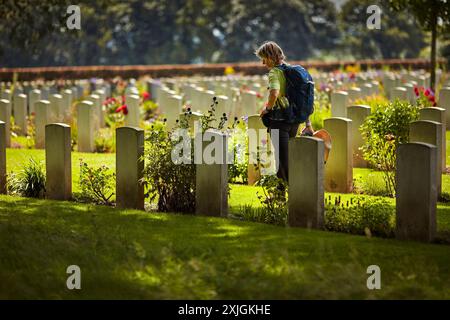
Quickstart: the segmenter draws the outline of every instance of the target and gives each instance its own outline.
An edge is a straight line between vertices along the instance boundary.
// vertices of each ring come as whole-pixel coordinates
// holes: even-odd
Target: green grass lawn
[[[399,241],[392,239],[370,238],[330,232],[280,227],[229,219],[198,217],[127,210],[65,202],[29,199],[0,195],[0,299],[23,298],[60,299],[101,298],[172,299],[291,299],[312,298],[345,299],[400,298],[450,298],[450,246]],[[229,203],[231,213],[245,205],[261,207],[256,195],[259,187],[231,185]],[[72,156],[73,176],[73,191],[78,192],[79,158],[94,166],[105,164],[115,170],[115,154],[89,154],[73,152]],[[7,149],[7,172],[20,170],[30,156],[44,161],[44,150]],[[66,267],[74,264],[80,266],[82,274],[82,290],[69,291],[66,287]],[[382,275],[382,289],[373,291],[366,289],[367,267],[373,264],[380,266]],[[438,203],[438,232],[450,234],[450,204]],[[383,183],[381,173],[368,169],[354,169],[354,177],[360,176],[363,181],[371,180],[375,188]],[[443,175],[443,192],[450,192],[450,176]],[[344,202],[354,195],[340,194]],[[387,198],[394,207],[396,199]],[[326,192],[326,197],[340,195]]]
[[[0,298],[78,299],[105,298],[148,299],[279,299],[324,298],[328,299],[419,298],[450,298],[450,246],[399,241],[293,228],[286,228],[227,219],[152,213],[45,200],[35,200],[0,195]],[[70,291],[66,287],[66,267],[77,264],[81,269],[81,290]],[[381,290],[367,290],[367,266],[374,264],[381,268]]]

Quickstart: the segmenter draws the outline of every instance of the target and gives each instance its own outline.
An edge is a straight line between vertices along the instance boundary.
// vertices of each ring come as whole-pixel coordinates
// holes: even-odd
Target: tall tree
[[[415,15],[425,30],[431,32],[431,50],[430,57],[431,65],[430,69],[431,77],[430,86],[434,91],[436,78],[436,61],[437,53],[436,46],[438,33],[443,32],[450,32],[450,4],[448,0],[388,0],[389,4],[398,11],[407,9]]]
[[[416,19],[406,12],[397,12],[392,9],[384,2],[378,2],[371,0],[349,0],[343,5],[339,15],[340,25],[342,29],[342,38],[339,44],[340,50],[348,55],[352,55],[357,59],[372,59],[413,58],[417,57],[422,49],[426,46],[424,38],[425,34],[421,29]],[[367,26],[367,19],[371,16],[367,12],[367,8],[374,4],[378,5],[381,11],[381,29],[376,29],[370,30]]]

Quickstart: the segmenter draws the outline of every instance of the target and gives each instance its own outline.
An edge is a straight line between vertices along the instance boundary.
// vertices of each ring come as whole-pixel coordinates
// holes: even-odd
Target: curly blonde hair
[[[256,56],[257,56],[261,59],[270,59],[275,62],[280,62],[286,59],[286,58],[283,51],[280,46],[276,43],[272,41],[265,41],[255,52]]]

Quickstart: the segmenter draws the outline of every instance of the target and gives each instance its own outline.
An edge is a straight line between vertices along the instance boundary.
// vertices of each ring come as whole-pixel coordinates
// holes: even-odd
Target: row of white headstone
[[[438,144],[413,142],[399,146],[397,153],[396,234],[398,238],[423,241],[432,241],[436,234],[437,174],[440,170]],[[312,137],[297,137],[289,141],[289,160],[290,164],[289,179],[288,221],[290,226],[322,229],[324,218],[324,178],[328,171],[324,167],[324,140]],[[117,207],[124,208],[144,209],[144,188],[142,183],[144,164],[144,130],[133,127],[116,128],[116,199]],[[196,164],[196,214],[202,215],[227,217],[228,211],[228,168],[226,156],[227,135],[217,132],[213,132],[215,146],[219,145],[223,159],[215,164]],[[68,124],[46,124],[46,195],[48,199],[63,200],[71,200],[72,194],[71,133]],[[6,193],[6,138],[5,123],[0,121],[0,193]],[[436,137],[441,134],[441,127],[439,123],[431,121],[419,121],[411,125],[412,134],[430,136],[433,128]],[[335,118],[328,121],[339,130],[341,125],[345,127],[348,123],[345,119]]]

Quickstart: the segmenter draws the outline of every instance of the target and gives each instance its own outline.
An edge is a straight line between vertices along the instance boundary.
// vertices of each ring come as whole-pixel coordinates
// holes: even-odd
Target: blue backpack
[[[286,96],[289,102],[289,106],[283,110],[283,115],[288,123],[300,123],[305,122],[314,111],[314,84],[313,79],[306,69],[299,65],[292,66],[284,64],[277,67],[284,72],[286,80]]]

